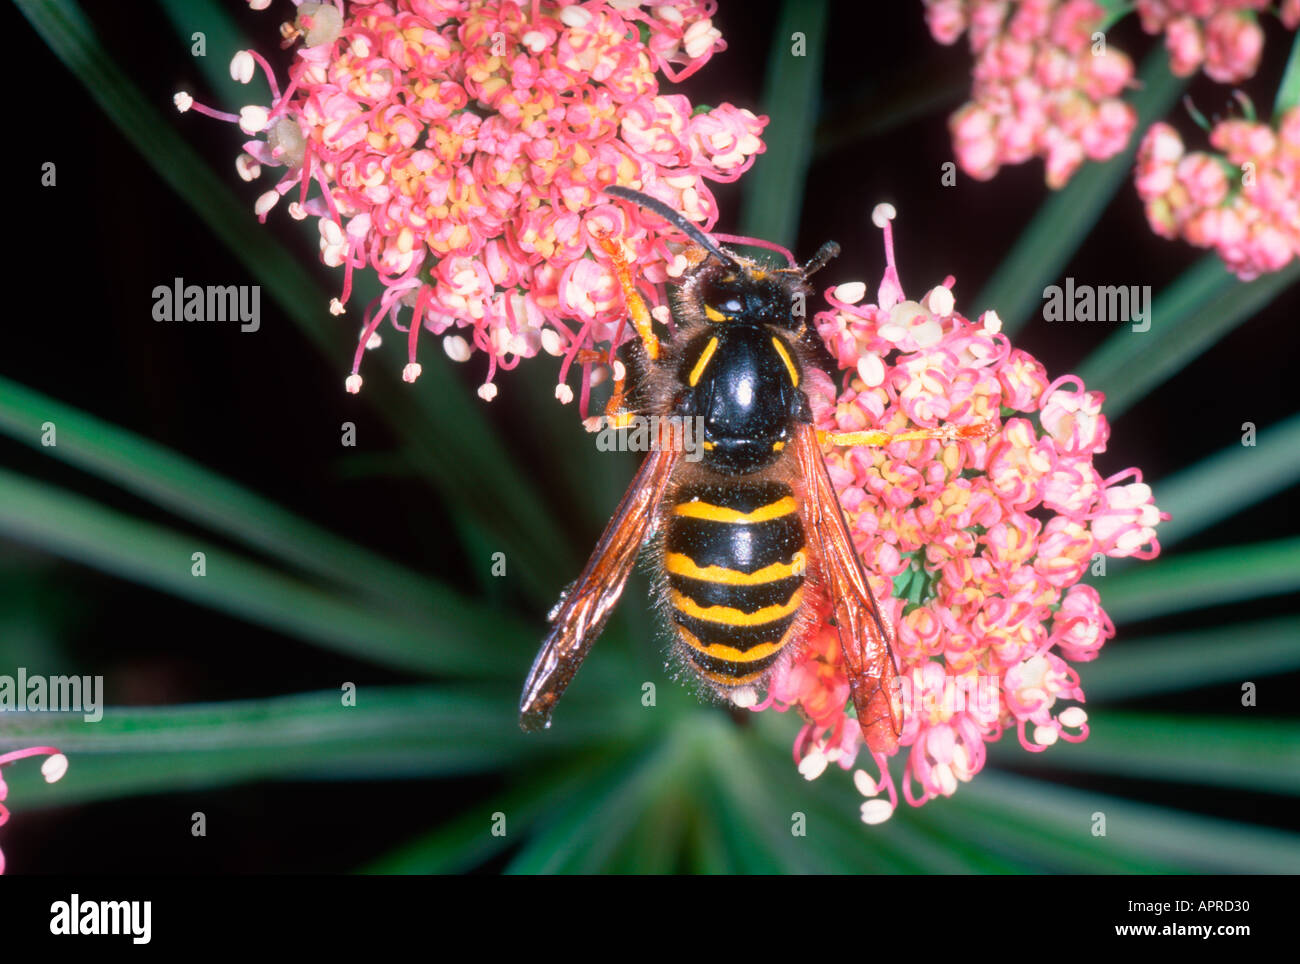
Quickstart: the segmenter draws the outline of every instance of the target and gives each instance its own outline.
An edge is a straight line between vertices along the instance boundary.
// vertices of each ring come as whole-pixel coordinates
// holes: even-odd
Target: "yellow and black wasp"
[[[674,625],[676,655],[721,697],[734,697],[742,687],[761,688],[777,663],[795,653],[822,613],[830,612],[838,633],[858,719],[871,750],[892,751],[902,726],[890,627],[874,600],[821,453],[823,444],[857,445],[921,438],[972,437],[971,429],[920,430],[892,436],[877,432],[825,436],[817,431],[802,382],[814,359],[804,312],[795,307],[812,293],[807,279],[840,251],[829,241],[802,267],[771,269],[724,249],[676,211],[651,196],[613,185],[605,192],[654,212],[681,231],[695,245],[688,253],[689,269],[675,293],[676,335],[661,344],[617,242],[604,240],[640,339],[631,342],[630,368],[638,372],[630,394],[618,382],[607,412],[658,415],[661,426],[682,419],[700,419],[703,451],[698,463],[683,459],[681,442],[667,437],[644,460],[580,576],[551,613],[552,627],[526,679],[520,706],[520,725],[528,732],[549,727],[552,710],[607,622],[643,546],[650,544],[659,585]]]

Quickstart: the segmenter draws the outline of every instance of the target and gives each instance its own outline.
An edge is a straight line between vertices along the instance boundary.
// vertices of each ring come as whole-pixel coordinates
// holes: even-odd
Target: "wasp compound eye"
[[[704,282],[701,287],[700,294],[704,305],[715,310],[724,315],[733,316],[739,315],[744,309],[743,293],[733,284],[714,280]]]

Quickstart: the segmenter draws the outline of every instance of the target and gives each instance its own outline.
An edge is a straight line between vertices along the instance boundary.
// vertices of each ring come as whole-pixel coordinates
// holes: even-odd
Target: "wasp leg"
[[[613,391],[604,408],[605,424],[610,427],[621,428],[630,425],[635,414],[627,407],[627,368],[623,361],[611,357],[608,352],[595,350],[580,350],[576,357],[577,361],[584,364],[594,364],[609,365],[613,373],[614,379]]]
[[[917,429],[895,433],[880,430],[840,433],[817,431],[819,442],[823,445],[830,444],[836,446],[882,446],[898,442],[936,439],[951,442],[980,440],[992,436],[994,429],[992,421],[987,420],[973,425],[963,426],[946,425],[936,429]]]
[[[620,243],[610,238],[598,237],[597,241],[611,260],[633,323],[647,355],[652,360],[657,359],[659,354],[659,341],[653,330],[650,312],[644,300],[637,291],[633,281],[629,265],[625,257]]]
[[[612,365],[614,376],[614,385],[613,392],[607,402],[605,409],[606,424],[612,427],[621,428],[631,424],[634,414],[626,407],[626,388],[627,374],[626,367],[619,359],[614,359]]]

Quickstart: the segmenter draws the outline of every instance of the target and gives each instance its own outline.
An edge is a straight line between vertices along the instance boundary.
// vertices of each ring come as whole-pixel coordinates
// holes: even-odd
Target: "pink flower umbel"
[[[1180,238],[1199,247],[1214,248],[1229,269],[1244,281],[1281,269],[1300,254],[1300,106],[1283,113],[1276,127],[1241,119],[1221,120],[1211,131],[1210,142],[1220,153],[1186,152],[1181,136],[1168,124],[1153,124],[1141,143],[1134,179],[1153,231],[1165,238]]]
[[[563,358],[556,396],[567,403],[575,394],[565,381],[575,360],[581,364],[583,415],[595,363],[626,337],[620,289],[597,237],[619,236],[649,283],[661,283],[686,265],[666,243],[663,221],[601,196],[614,183],[646,191],[709,229],[718,213],[705,179],[732,181],[752,165],[766,119],[728,104],[698,109],[681,95],[660,93],[658,73],[676,83],[693,73],[725,46],[712,23],[714,0],[672,0],[645,6],[630,0],[514,3],[509,0],[355,0],[346,4],[300,3],[295,21],[281,27],[287,43],[299,44],[283,92],[264,58],[249,50],[236,55],[231,75],[247,84],[261,67],[269,86],[270,106],[249,105],[233,116],[201,107],[182,92],[175,104],[235,122],[250,137],[236,167],[250,181],[266,166],[284,171],[254,207],[261,219],[285,196],[291,217],[317,219],[323,262],[344,269],[341,294],[329,310],[342,314],[357,269],[374,269],[385,292],[364,310],[348,391],[361,389],[360,360],[385,319],[408,338],[407,382],[418,379],[417,342],[422,329],[440,337],[447,356],[463,363],[479,350],[489,359],[480,397],[496,396],[495,373],[541,351]]]
[[[1163,518],[1136,468],[1104,478],[1093,464],[1110,435],[1100,396],[1071,375],[1052,379],[1036,359],[1011,345],[992,310],[971,321],[956,311],[951,276],[918,301],[906,300],[893,258],[889,205],[879,206],[874,219],[885,232],[887,266],[875,304],[863,304],[865,284],[843,284],[826,292],[831,308],[816,315],[817,328],[845,375],[839,391],[826,378],[806,382],[819,427],[831,433],[993,424],[989,437],[955,442],[927,439],[829,452],[827,464],[874,593],[894,629],[904,715],[902,795],[913,806],[954,792],[983,768],[986,744],[1013,728],[1026,751],[1040,752],[1060,740],[1081,741],[1088,731],[1079,677],[1069,663],[1090,661],[1114,631],[1095,590],[1079,581],[1103,556],[1152,558],[1160,551],[1155,529]],[[798,770],[813,780],[832,762],[852,769],[863,746],[834,629],[823,627],[794,659],[775,670],[767,699],[754,709],[797,707],[807,721],[794,743]],[[873,753],[877,777],[858,769],[853,779],[866,798],[861,819],[874,824],[889,818],[900,799],[885,753]]]
[[[1274,7],[1271,0],[1136,0],[1136,7],[1143,29],[1150,34],[1164,33],[1172,72],[1178,76],[1188,76],[1201,69],[1212,79],[1220,83],[1239,83],[1253,76],[1258,67],[1264,44],[1264,33],[1256,14]],[[1289,2],[1280,5],[1279,16],[1286,28],[1293,30],[1300,24],[1300,4]]]
[[[949,122],[957,162],[966,173],[979,180],[992,179],[1002,164],[1018,164],[1037,156],[1045,159],[1047,184],[1054,189],[1063,186],[1085,159],[1104,160],[1123,150],[1136,126],[1136,111],[1119,97],[1132,80],[1133,64],[1127,55],[1095,37],[1107,14],[1102,6],[1090,0],[1024,0],[1015,4],[993,0],[925,0],[927,22],[936,41],[952,44],[967,30],[975,60],[971,100],[953,113]]]
[[[7,823],[9,816],[9,811],[4,803],[8,793],[8,787],[3,777],[3,767],[22,759],[35,756],[47,756],[41,767],[41,772],[47,783],[57,782],[66,772],[68,765],[67,758],[55,747],[33,747],[0,754],[0,827]],[[5,872],[5,857],[0,849],[0,875]]]

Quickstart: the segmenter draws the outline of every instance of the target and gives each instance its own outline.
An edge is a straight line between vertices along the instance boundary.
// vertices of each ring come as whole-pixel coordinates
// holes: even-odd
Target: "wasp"
[[[819,433],[802,383],[818,356],[801,306],[812,290],[807,279],[841,251],[829,241],[804,266],[772,269],[723,248],[678,212],[658,200],[629,188],[609,186],[606,193],[656,213],[694,242],[687,254],[689,268],[674,292],[676,334],[661,344],[618,242],[603,238],[636,331],[624,370],[637,372],[631,393],[618,378],[606,412],[612,421],[636,412],[661,416],[654,421],[667,427],[675,419],[699,419],[702,456],[692,463],[667,434],[645,458],[580,576],[550,614],[552,626],[527,676],[520,703],[520,725],[526,732],[548,728],[554,707],[607,622],[643,547],[650,546],[660,595],[674,628],[675,654],[720,698],[741,703],[748,687],[761,688],[779,661],[792,655],[826,612],[837,631],[859,725],[871,750],[893,752],[902,727],[892,629],[873,596],[823,458],[823,445],[881,444],[918,438],[969,438],[979,430],[953,427],[902,432]]]

